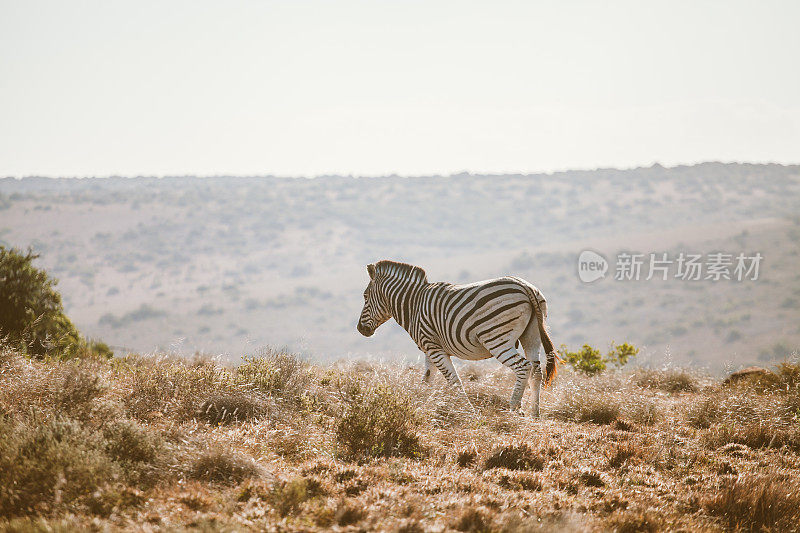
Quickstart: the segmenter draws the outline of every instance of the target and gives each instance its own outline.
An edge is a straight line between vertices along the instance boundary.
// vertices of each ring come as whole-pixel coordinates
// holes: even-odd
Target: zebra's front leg
[[[472,411],[474,408],[468,397],[461,381],[449,355],[441,351],[433,351],[427,355],[428,361],[436,367],[443,375],[450,386],[456,388],[463,396]]]
[[[511,410],[517,411],[521,405],[521,401],[533,366],[531,362],[520,354],[513,343],[499,347],[495,349],[491,350],[491,354],[505,366],[514,371],[516,378],[516,382],[509,402]]]

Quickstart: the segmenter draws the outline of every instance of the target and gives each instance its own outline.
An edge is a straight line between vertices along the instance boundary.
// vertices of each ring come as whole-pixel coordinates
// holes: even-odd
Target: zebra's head
[[[375,264],[369,264],[366,269],[371,279],[364,292],[364,304],[357,327],[357,330],[363,335],[367,337],[371,336],[379,326],[391,318],[391,312],[388,301],[378,286]]]

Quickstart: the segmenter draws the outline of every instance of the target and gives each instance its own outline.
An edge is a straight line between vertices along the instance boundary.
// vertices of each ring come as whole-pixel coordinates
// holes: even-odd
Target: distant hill
[[[171,349],[180,353],[199,351],[239,356],[267,343],[280,343],[325,359],[364,354],[417,357],[417,349],[398,326],[386,326],[368,340],[355,331],[368,262],[388,257],[426,267],[429,279],[465,282],[507,274],[523,275],[547,295],[555,343],[603,345],[626,340],[645,346],[644,362],[708,365],[714,368],[780,358],[800,346],[800,279],[797,271],[800,225],[800,166],[706,163],[692,166],[563,172],[552,174],[358,178],[337,176],[300,179],[270,177],[50,179],[0,179],[0,242],[35,249],[42,255],[41,264],[59,278],[67,310],[82,331],[115,345],[136,350]],[[627,281],[614,281],[614,259],[619,251],[662,254],[761,253],[763,257],[758,281],[687,281],[678,279]],[[612,262],[606,279],[585,285],[577,277],[577,255],[585,248],[600,252]]]

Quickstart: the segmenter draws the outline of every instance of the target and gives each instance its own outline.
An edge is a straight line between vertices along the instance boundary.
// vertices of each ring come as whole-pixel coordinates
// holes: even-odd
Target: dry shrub
[[[717,425],[749,427],[753,431],[759,424],[767,427],[762,431],[773,431],[768,428],[773,426],[779,430],[790,427],[796,418],[796,412],[791,407],[790,396],[782,393],[777,393],[766,395],[744,392],[740,389],[726,389],[709,396],[689,407],[686,413],[686,420],[691,426],[703,429]]]
[[[507,489],[517,491],[521,490],[534,491],[539,491],[543,489],[543,484],[540,478],[535,475],[524,473],[516,472],[514,473],[502,475],[498,481],[498,485]]]
[[[800,390],[786,396],[783,401],[783,412],[789,417],[800,421]]]
[[[693,404],[687,413],[686,418],[689,425],[698,428],[708,428],[720,418],[719,397],[710,397],[704,399],[698,403]]]
[[[17,412],[24,416],[28,416],[27,410],[32,406],[43,412],[49,411],[59,415],[83,421],[101,422],[110,415],[102,413],[101,399],[108,390],[100,374],[108,366],[105,362],[90,360],[54,361],[31,361],[18,356],[9,359],[8,364],[0,375],[2,382],[0,386],[0,406],[4,406],[10,412]]]
[[[726,390],[711,395],[698,402],[691,405],[686,414],[687,421],[691,426],[699,428],[707,428],[716,423],[725,421],[739,423],[746,423],[773,418],[781,413],[776,402],[764,401],[764,397],[758,397],[754,395],[730,390]]]
[[[91,494],[98,487],[119,474],[119,467],[104,451],[104,443],[100,434],[84,428],[76,421],[60,418],[46,420],[34,418],[31,424],[12,424],[8,422],[0,422],[0,515],[11,516],[15,515],[47,512],[62,504],[68,506],[77,498]]]
[[[175,358],[145,358],[132,356],[118,361],[116,370],[120,378],[127,380],[130,392],[126,396],[124,400],[130,415],[141,420],[147,420],[157,413],[183,421],[189,420],[197,416],[198,398],[207,398],[212,395],[242,392],[243,388],[235,382],[230,371],[210,361],[199,360],[191,362]]]
[[[40,517],[18,517],[1,524],[5,533],[71,533],[85,529],[85,525],[82,524],[77,517],[72,517],[68,520],[53,520]]]
[[[798,392],[800,389],[800,362],[796,362],[784,361],[778,365],[776,372],[781,381],[782,389],[791,392]]]
[[[634,430],[634,425],[630,422],[623,419],[617,419],[613,425],[614,429],[625,432],[630,432]]]
[[[485,513],[475,508],[466,510],[452,527],[459,531],[465,532],[482,533],[491,531],[491,524]]]
[[[579,476],[579,480],[585,485],[591,487],[602,487],[606,484],[602,477],[600,473],[594,470],[583,470]]]
[[[93,402],[105,393],[105,388],[99,376],[83,365],[67,364],[56,385],[53,392],[56,407],[65,414],[73,418],[86,419],[91,416]]]
[[[229,484],[239,483],[249,478],[257,478],[260,474],[260,470],[256,463],[250,458],[235,452],[220,449],[216,449],[202,454],[193,462],[190,474],[192,478],[205,481]]]
[[[692,374],[685,370],[681,369],[639,369],[633,376],[634,381],[639,387],[646,388],[657,389],[672,393],[681,392],[694,392],[698,390],[697,379]]]
[[[107,517],[116,512],[123,512],[131,508],[139,508],[145,503],[147,499],[142,492],[137,489],[119,484],[104,486],[94,492],[83,500],[89,511],[93,514],[100,516]]]
[[[397,529],[397,533],[425,533],[425,529],[422,523],[416,520],[412,519],[400,525]]]
[[[578,422],[591,422],[599,424],[609,424],[617,420],[621,413],[621,403],[614,393],[591,387],[584,389],[579,389],[572,392],[567,392],[554,407],[552,411],[552,416],[560,420]]]
[[[625,410],[629,418],[635,422],[641,424],[648,426],[654,425],[662,417],[658,406],[655,401],[649,401],[641,399],[637,399],[627,405]]]
[[[352,468],[348,468],[338,472],[334,476],[334,480],[339,483],[346,482],[355,478],[358,476],[358,471]]]
[[[202,402],[197,412],[197,418],[213,425],[223,425],[255,419],[265,416],[268,412],[267,403],[256,394],[244,392],[234,394],[216,395]]]
[[[438,391],[426,407],[430,410],[430,419],[435,426],[442,428],[452,429],[475,420],[475,413],[467,401],[465,401],[464,396],[454,389],[444,389]],[[508,408],[508,403],[506,400],[506,411]]]
[[[610,449],[606,453],[608,460],[609,466],[613,468],[619,468],[630,459],[640,457],[643,451],[637,446],[629,442],[612,445]]]
[[[309,437],[308,433],[303,431],[303,428],[298,429],[290,428],[282,428],[271,433],[269,441],[265,446],[272,452],[280,456],[288,459],[297,460],[313,456],[316,451],[309,441]]]
[[[410,394],[406,391],[386,384],[369,383],[361,379],[354,379],[346,383],[342,391],[343,399],[343,408],[336,418],[334,430],[337,443],[345,456],[350,458],[392,456],[419,457],[423,455],[424,451],[416,431],[417,417]]]
[[[741,376],[734,382],[729,384],[730,387],[741,391],[745,390],[760,393],[775,391],[781,391],[791,393],[797,393],[800,389],[800,363],[792,362],[787,360],[777,365],[775,372],[767,371],[756,372]]]
[[[194,361],[166,357],[154,358],[129,357],[117,363],[117,373],[129,381],[130,392],[125,402],[132,417],[148,420],[155,413],[173,417],[181,422],[197,416],[211,424],[225,424],[259,417],[265,415],[268,405],[263,396],[275,397],[295,404],[300,403],[311,379],[307,363],[301,361],[294,355],[283,352],[269,351],[263,356],[244,359],[244,363],[234,371],[225,368],[211,360],[198,359]]]
[[[311,375],[308,364],[300,359],[297,355],[283,351],[269,349],[256,357],[244,357],[243,362],[236,370],[236,377],[238,382],[248,385],[266,395],[283,399],[294,403],[299,402],[311,381]]]
[[[472,450],[463,450],[458,453],[456,460],[456,464],[461,467],[467,467],[472,466],[475,462],[477,458],[477,453]]]
[[[703,440],[708,447],[716,448],[729,444],[741,444],[753,449],[768,448],[781,448],[785,446],[796,452],[800,452],[800,429],[787,424],[783,424],[775,420],[753,422],[741,425],[737,424],[726,424],[713,427],[703,435]]]
[[[149,487],[161,480],[170,472],[167,464],[171,456],[160,433],[156,430],[139,424],[135,420],[122,419],[108,424],[102,429],[103,433],[106,453],[119,464],[129,482],[145,487]]]
[[[619,533],[652,533],[664,530],[666,525],[663,519],[656,513],[639,509],[633,509],[629,510],[619,510],[610,516],[606,523],[607,529]]]
[[[507,413],[509,409],[509,398],[495,393],[480,391],[474,394],[470,394],[470,399],[476,408],[494,413]]]
[[[336,522],[338,525],[343,527],[355,524],[362,520],[364,518],[365,514],[364,510],[359,507],[348,505],[342,505],[336,514]]]
[[[734,381],[723,383],[723,387],[729,388],[741,393],[745,393],[750,392],[759,394],[772,391],[781,390],[782,386],[782,380],[778,375],[769,371],[761,373],[753,373],[740,376]]]
[[[267,501],[274,488],[274,483],[272,480],[266,481],[262,479],[248,479],[239,487],[236,496],[236,501],[241,502],[247,502],[251,500],[256,500]]]
[[[535,452],[526,444],[505,446],[498,449],[489,456],[485,462],[484,469],[487,470],[497,468],[506,468],[510,470],[543,470],[545,463],[545,457],[540,453]]]
[[[709,514],[719,517],[728,528],[753,531],[795,529],[800,519],[800,484],[795,480],[791,480],[777,474],[763,476],[751,475],[728,479],[724,483],[722,489],[704,500],[703,505]]]
[[[324,493],[322,486],[317,479],[297,478],[276,486],[270,494],[269,499],[272,506],[278,511],[281,516],[285,516],[293,513],[297,511],[302,503],[313,497],[318,496]]]

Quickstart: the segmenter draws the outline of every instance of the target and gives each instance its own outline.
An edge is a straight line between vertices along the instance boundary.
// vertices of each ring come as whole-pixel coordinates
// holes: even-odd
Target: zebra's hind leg
[[[533,365],[530,361],[519,353],[515,347],[515,342],[511,340],[511,343],[490,350],[491,354],[504,365],[514,371],[516,378],[515,386],[509,403],[512,410],[517,410],[521,407],[521,402],[530,374]]]
[[[537,418],[540,416],[540,390],[542,382],[542,376],[541,365],[538,359],[532,362],[533,367],[530,379],[533,396],[533,403],[531,411],[533,416]]]
[[[533,364],[530,380],[533,396],[532,414],[535,418],[540,416],[539,407],[541,385],[543,380],[542,369],[542,363],[539,356],[541,344],[538,330],[535,326],[533,327],[529,324],[520,339],[526,358]],[[531,324],[535,324],[533,318]]]

